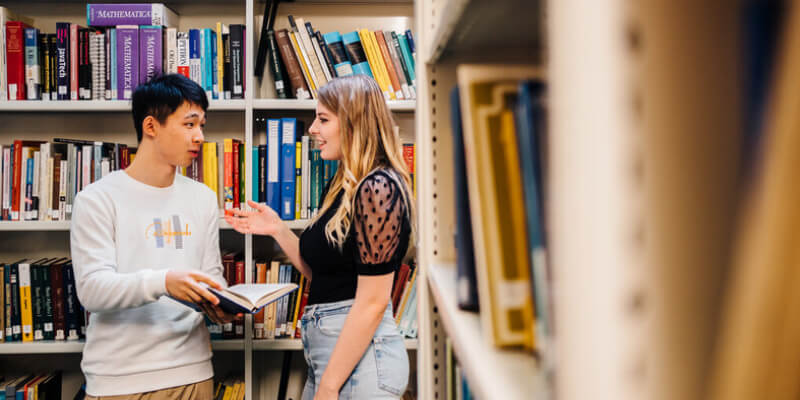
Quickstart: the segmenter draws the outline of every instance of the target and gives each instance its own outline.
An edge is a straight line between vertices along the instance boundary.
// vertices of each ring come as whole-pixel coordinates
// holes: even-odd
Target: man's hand
[[[203,302],[199,304],[199,305],[203,311],[214,323],[222,325],[233,322],[235,320],[240,320],[244,314],[231,314],[227,313],[219,307],[212,304],[208,302]]]
[[[198,271],[180,270],[169,270],[166,276],[166,288],[169,295],[179,300],[190,302],[200,305],[205,302],[215,306],[219,303],[219,299],[213,294],[201,285],[199,285],[199,281],[205,283],[210,287],[220,290],[223,288],[208,275]]]

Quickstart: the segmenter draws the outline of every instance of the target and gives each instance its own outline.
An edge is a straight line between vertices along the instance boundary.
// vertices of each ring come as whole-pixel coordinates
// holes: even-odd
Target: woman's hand
[[[275,211],[266,205],[251,201],[246,203],[255,210],[251,211],[233,209],[225,210],[225,219],[237,232],[245,234],[255,234],[272,236],[276,236],[286,225]]]
[[[313,399],[314,400],[338,400],[338,391],[333,389],[324,387],[325,386],[320,386]]]

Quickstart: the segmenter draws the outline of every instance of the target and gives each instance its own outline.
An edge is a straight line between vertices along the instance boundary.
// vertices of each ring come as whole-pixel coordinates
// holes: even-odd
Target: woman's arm
[[[349,312],[328,364],[322,377],[317,395],[321,399],[337,398],[340,388],[346,381],[371,343],[374,334],[382,319],[390,298],[389,294],[392,288],[394,273],[382,275],[362,275],[358,277],[357,288],[354,303]]]
[[[285,222],[281,220],[277,213],[269,207],[263,204],[257,203],[252,201],[248,201],[248,205],[255,210],[251,211],[235,209],[226,210],[225,220],[238,232],[245,234],[254,234],[270,236],[274,238],[283,251],[289,258],[295,268],[309,280],[313,279],[312,278],[311,270],[301,257],[299,249],[299,240],[298,236],[294,234]]]

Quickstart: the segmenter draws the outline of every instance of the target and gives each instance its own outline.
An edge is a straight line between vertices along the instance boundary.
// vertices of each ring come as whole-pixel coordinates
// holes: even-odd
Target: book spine
[[[352,65],[347,55],[347,52],[342,41],[342,37],[338,31],[325,33],[323,37],[328,48],[330,50],[331,58],[337,76],[348,76],[354,73]]]
[[[5,265],[0,264],[0,344],[6,341],[5,335],[6,329],[5,320],[6,322],[6,301],[5,290],[6,292],[4,281],[5,283]]]
[[[111,86],[111,81],[112,77],[111,73],[112,69],[112,64],[111,60],[113,56],[112,53],[112,37],[111,33],[112,29],[107,29],[103,35],[104,56],[105,66],[105,74],[104,78],[105,88],[104,97],[106,100],[110,100],[116,97],[112,97]]]
[[[177,32],[177,59],[176,72],[183,75],[188,78],[192,79],[190,63],[190,42],[189,33],[185,32]]]
[[[230,25],[231,57],[231,69],[232,79],[231,98],[236,99],[244,99],[244,27],[241,25]]]
[[[305,22],[301,17],[296,19],[297,26],[292,25],[300,46],[306,52],[307,59],[310,63],[308,65],[309,71],[313,76],[316,88],[318,89],[328,82],[327,76],[322,69],[318,56],[319,53],[315,50],[305,27]],[[292,22],[292,17],[289,15],[290,25]]]
[[[209,29],[208,32],[210,38],[208,39],[210,54],[208,58],[210,65],[209,70],[211,74],[210,78],[211,88],[213,99],[219,99],[219,77],[220,71],[218,68],[218,58],[222,56],[218,54],[217,35],[214,30]]]
[[[10,219],[16,221],[20,219],[20,190],[22,166],[21,160],[22,158],[22,141],[16,140],[13,146],[13,158],[11,161],[13,175],[11,185],[11,204]]]
[[[281,151],[281,119],[267,119],[267,172],[267,204],[280,215],[281,209],[280,159]]]
[[[50,266],[51,276],[50,282],[53,301],[53,316],[54,340],[66,340],[66,321],[65,298],[65,288],[63,278],[63,264]]]
[[[38,42],[39,30],[34,28],[27,28],[24,30],[25,42],[25,68],[26,96],[27,100],[40,100],[41,83],[40,76],[40,64]]]
[[[281,187],[281,204],[279,213],[283,220],[293,220],[295,215],[294,211],[295,187],[295,166],[296,162],[295,158],[296,138],[296,118],[282,118],[281,123],[282,130],[281,153],[280,173]]]
[[[141,26],[139,29],[139,83],[142,84],[157,76],[161,75],[162,71],[163,37],[163,32],[161,26]]]
[[[21,309],[20,299],[19,264],[12,264],[11,267],[9,280],[10,284],[10,300],[11,306],[10,319],[12,328],[11,331],[11,336],[13,341],[22,341],[22,335]]]
[[[50,267],[47,265],[39,266],[40,272],[40,285],[42,293],[42,315],[43,337],[44,340],[54,340],[54,321],[53,298],[52,287],[50,283],[51,279]]]
[[[138,66],[139,30],[137,26],[119,26],[116,28],[117,36],[117,81],[118,99],[123,100],[131,100],[133,91],[139,82]]]
[[[166,53],[166,72],[172,74],[178,72],[178,55],[177,28],[167,28],[166,31],[165,41]]]
[[[8,96],[9,100],[26,100],[25,83],[25,46],[24,29],[28,28],[24,23],[16,21],[8,21],[5,28],[6,36],[6,52]]]
[[[2,293],[3,306],[0,310],[0,314],[2,314],[2,324],[0,324],[0,330],[3,330],[4,341],[12,341],[12,326],[11,309],[12,305],[11,301],[11,288],[10,275],[11,265],[6,265],[0,268],[0,273],[3,278],[2,282],[1,282],[3,294]]]
[[[366,75],[373,78],[373,74],[366,56],[365,51],[357,31],[342,34],[342,41],[345,47],[349,59],[352,65],[353,73]]]
[[[222,27],[224,32],[222,36],[223,46],[223,87],[224,99],[230,99],[231,97],[232,78],[231,65],[230,34],[226,25]]]
[[[301,218],[306,220],[310,217],[309,212],[310,202],[310,174],[311,170],[310,159],[310,136],[304,135],[301,140],[302,176],[301,175],[302,191]]]
[[[70,66],[69,71],[69,100],[78,100],[79,88],[79,82],[78,80],[80,51],[79,44],[80,39],[79,36],[79,28],[77,24],[70,24],[69,29],[70,33],[69,38],[69,57],[68,61]]]
[[[80,312],[80,306],[77,300],[73,268],[71,263],[67,263],[64,267],[64,274],[63,278],[64,288],[65,307],[66,337],[67,340],[79,340],[79,330],[80,330],[78,313]]]
[[[42,287],[41,266],[32,264],[30,267],[31,281],[31,292],[33,321],[33,340],[36,341],[44,340],[44,304],[44,295],[42,291]]]
[[[266,184],[267,178],[267,145],[259,145],[258,148],[259,158],[258,156],[259,164],[259,172],[258,181],[259,187],[258,194],[259,202],[266,204],[268,203],[267,196]]]
[[[215,78],[216,76],[215,90],[217,98],[224,99],[224,59],[223,36],[223,27],[221,23],[217,21],[216,25],[215,38],[215,47],[214,60],[216,68]]]
[[[96,27],[123,25],[137,25],[174,26],[177,24],[177,15],[162,4],[87,4],[87,24],[91,26],[98,26]]]
[[[47,34],[41,32],[37,37],[37,50],[38,56],[39,76],[40,88],[39,99],[45,100],[50,100],[49,64],[49,47]]]
[[[18,264],[18,271],[20,310],[22,333],[22,342],[28,342],[33,341],[33,317],[31,291],[31,281],[30,264]]]
[[[332,55],[322,36],[321,32],[316,31],[313,36],[321,50],[326,65],[330,73],[331,77],[338,77],[337,73],[333,65]]]
[[[119,88],[118,84],[119,76],[119,57],[118,36],[116,28],[111,28],[110,42],[111,52],[109,59],[111,64],[110,69],[111,76],[110,80],[111,94],[111,99],[118,99]]]
[[[294,97],[298,99],[309,99],[311,96],[308,86],[305,81],[300,65],[295,53],[286,29],[282,29],[275,32],[275,39],[281,59],[286,70]]]
[[[302,141],[296,141],[295,146],[295,200],[294,198],[295,209],[294,213],[295,215],[295,219],[301,219],[302,190]]]
[[[411,83],[416,87],[416,80],[414,58],[411,52],[405,35],[398,35],[398,39],[400,46],[402,55],[409,72]]]
[[[312,47],[315,54],[320,65],[321,70],[326,79],[326,82],[332,79],[332,77],[335,77],[335,72],[328,68],[325,55],[323,51],[324,47],[324,44],[321,45],[317,40],[313,28],[309,22],[305,22],[304,29],[307,31],[302,34],[307,34]]]
[[[289,32],[288,35],[292,45],[292,47],[297,57],[300,64],[301,70],[310,90],[312,99],[317,97],[317,82],[314,76],[309,59],[295,32]]]
[[[48,59],[49,68],[50,90],[49,95],[51,100],[58,100],[58,75],[57,71],[58,59],[57,49],[58,43],[58,38],[57,34],[48,34],[47,38],[50,55]]]
[[[275,34],[273,30],[269,30],[267,33],[268,53],[267,54],[272,74],[274,78],[274,84],[276,91],[277,97],[283,99],[288,98],[286,90],[286,87],[278,53],[278,49],[275,37]]]

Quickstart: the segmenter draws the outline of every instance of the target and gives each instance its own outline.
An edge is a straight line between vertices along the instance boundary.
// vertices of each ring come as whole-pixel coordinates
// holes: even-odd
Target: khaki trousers
[[[213,399],[214,391],[213,379],[209,379],[197,383],[154,391],[149,392],[125,395],[107,396],[98,397],[87,395],[84,400],[209,400]]]

